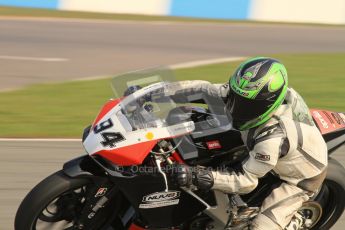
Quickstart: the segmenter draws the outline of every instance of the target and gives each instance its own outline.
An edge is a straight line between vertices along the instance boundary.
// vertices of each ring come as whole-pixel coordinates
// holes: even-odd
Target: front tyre
[[[15,230],[32,230],[55,229],[74,229],[73,225],[74,225],[86,199],[87,188],[93,184],[90,180],[83,178],[71,178],[65,175],[62,171],[58,171],[45,179],[35,186],[24,199],[18,208],[15,219]]]

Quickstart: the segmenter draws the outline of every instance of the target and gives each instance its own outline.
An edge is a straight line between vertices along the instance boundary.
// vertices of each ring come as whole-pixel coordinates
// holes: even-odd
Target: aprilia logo
[[[217,140],[213,141],[206,142],[208,149],[212,150],[213,149],[218,149],[222,148],[222,147],[219,141]]]
[[[143,202],[156,202],[168,200],[175,199],[179,197],[180,196],[180,192],[178,191],[173,191],[169,192],[163,192],[153,193],[143,197]]]

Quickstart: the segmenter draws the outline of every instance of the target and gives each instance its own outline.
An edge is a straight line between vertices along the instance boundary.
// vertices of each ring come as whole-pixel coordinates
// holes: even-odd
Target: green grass
[[[91,12],[71,11],[56,10],[46,9],[24,8],[18,7],[8,7],[0,6],[0,16],[23,17],[32,17],[45,18],[49,17],[56,18],[70,18],[81,19],[116,20],[145,21],[161,21],[184,22],[189,22],[196,23],[194,22],[215,23],[230,23],[253,24],[251,23],[260,24],[270,24],[282,26],[283,25],[292,25],[296,26],[301,25],[321,26],[344,27],[343,25],[331,25],[312,23],[302,23],[280,22],[273,22],[241,20],[214,19],[204,18],[181,17],[171,16],[162,16],[142,15],[126,14],[104,13]]]
[[[102,105],[113,95],[110,86],[110,79],[103,80],[83,81],[77,81],[55,84],[46,84],[36,85],[17,91],[0,93],[0,137],[80,137],[83,127],[91,123],[97,114]],[[307,54],[303,55],[274,55],[274,57],[280,59],[287,67],[289,75],[290,85],[298,91],[306,100],[310,107],[328,109],[336,111],[345,111],[344,99],[345,89],[345,54]],[[213,82],[223,82],[227,81],[229,76],[236,68],[239,62],[210,65],[194,68],[175,70],[176,78],[180,80],[187,79],[201,79]]]

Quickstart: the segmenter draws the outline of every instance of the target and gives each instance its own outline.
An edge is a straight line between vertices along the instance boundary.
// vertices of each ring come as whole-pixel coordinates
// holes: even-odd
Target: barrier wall
[[[253,0],[252,2],[250,16],[249,18],[253,20],[268,21],[295,22],[321,23],[336,24],[345,24],[345,0]]]
[[[249,16],[251,0],[172,0],[170,7],[170,15],[175,16],[195,17],[202,18],[230,19],[237,19],[244,20],[248,18]]]
[[[0,6],[7,6],[24,7],[39,8],[54,9],[58,9],[59,4],[59,0],[0,0]]]
[[[93,12],[119,13],[134,14],[157,15],[168,15],[170,7],[170,0],[60,0],[59,9],[64,10],[86,11]]]
[[[330,24],[345,24],[345,0],[249,0],[0,0],[0,6],[14,6],[65,10],[116,13],[177,16],[222,19],[249,20],[265,21],[321,23]]]

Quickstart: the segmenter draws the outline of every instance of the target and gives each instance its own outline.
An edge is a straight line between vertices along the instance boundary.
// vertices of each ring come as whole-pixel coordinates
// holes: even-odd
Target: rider
[[[327,146],[322,136],[313,121],[308,108],[298,93],[288,86],[288,76],[284,65],[277,60],[270,58],[258,57],[246,61],[240,65],[227,84],[214,84],[204,81],[185,81],[168,84],[168,91],[175,95],[181,95],[186,96],[197,93],[205,93],[210,96],[222,98],[226,104],[225,109],[232,119],[233,127],[241,132],[242,139],[249,152],[249,157],[241,164],[240,169],[218,170],[210,170],[198,167],[190,167],[181,164],[176,175],[179,186],[188,186],[193,185],[201,189],[212,189],[230,193],[247,194],[254,190],[258,183],[258,179],[271,172],[280,177],[281,183],[272,188],[272,192],[265,199],[261,207],[260,213],[252,222],[251,229],[265,230],[270,229],[284,229],[290,222],[302,204],[318,191],[326,175],[327,159]]]

